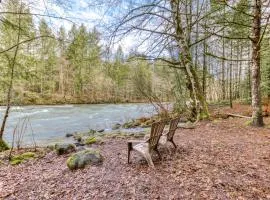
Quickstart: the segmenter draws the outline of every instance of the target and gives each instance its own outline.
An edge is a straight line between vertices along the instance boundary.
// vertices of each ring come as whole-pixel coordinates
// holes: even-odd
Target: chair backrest
[[[171,140],[173,137],[177,128],[177,126],[179,122],[180,118],[178,117],[179,118],[172,119],[170,122],[169,132],[167,134],[167,140]]]
[[[166,121],[165,123],[165,121],[161,121],[159,122],[153,123],[151,127],[151,132],[149,140],[149,149],[152,150],[156,148],[157,148],[158,143],[164,129]]]

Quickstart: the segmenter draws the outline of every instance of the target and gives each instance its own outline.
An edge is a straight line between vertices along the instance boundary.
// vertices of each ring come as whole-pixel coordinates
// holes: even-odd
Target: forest
[[[100,34],[98,30],[94,28],[89,30],[84,24],[73,24],[71,29],[67,31],[62,25],[57,31],[56,35],[43,17],[36,25],[29,9],[24,3],[21,7],[19,1],[9,1],[3,6],[7,13],[0,16],[5,20],[1,24],[1,61],[1,103],[5,106],[6,98],[6,94],[9,87],[8,81],[10,78],[10,64],[14,53],[14,49],[8,49],[18,43],[22,43],[19,47],[16,59],[16,67],[14,70],[12,100],[14,105],[41,104],[86,103],[100,103],[135,102],[146,101],[146,98],[141,95],[135,85],[143,79],[147,79],[149,87],[160,96],[162,100],[167,101],[171,99],[171,95],[172,84],[170,80],[170,74],[169,70],[144,61],[127,61],[136,53],[131,51],[124,53],[120,45],[112,57],[100,43]],[[18,24],[22,27],[19,41],[16,40]],[[19,18],[12,13],[19,11],[24,14]]]
[[[269,177],[270,119],[270,1],[256,0],[128,0],[96,0],[65,1],[59,0],[46,1],[34,0],[2,0],[0,4],[0,101],[1,108],[0,153],[0,173],[9,184],[0,189],[0,198],[30,199],[34,193],[50,199],[65,199],[71,194],[73,198],[115,199],[270,199]],[[53,143],[45,147],[37,145],[34,138],[34,147],[21,148],[21,144],[31,124],[29,115],[21,113],[24,118],[17,119],[13,113],[20,112],[13,109],[18,108],[40,112],[37,119],[47,120],[56,116],[69,118],[70,113],[76,121],[65,129],[55,128],[60,133],[75,140],[71,145],[66,139],[64,144]],[[161,156],[158,150],[163,133],[158,136],[157,144],[153,150],[161,160],[151,159],[138,150],[145,158],[150,167],[139,156],[132,153],[132,164],[129,164],[130,151],[136,149],[130,139],[151,137],[146,142],[152,155],[151,143],[156,124],[162,123],[166,120],[166,128],[173,133],[171,140],[168,135],[166,141],[172,143],[174,147],[160,147]],[[52,179],[45,179],[44,189],[38,188],[32,194],[26,193],[35,184],[34,177],[29,178],[24,190],[10,188],[20,179],[15,167],[23,171],[23,176],[27,176],[27,169],[32,169],[31,161],[36,159],[37,167],[33,173],[42,173],[42,170],[51,169]],[[81,159],[73,169],[70,163],[79,158],[84,153],[94,155],[96,161],[85,161],[86,168],[80,167]],[[138,106],[151,106],[155,109],[150,116],[143,116],[150,111],[134,115],[140,110]],[[74,189],[67,189],[59,179],[59,173],[65,173],[64,180],[73,184]],[[77,127],[83,126],[78,122],[87,117],[89,130]],[[62,192],[57,191],[48,185],[55,179]],[[105,120],[110,121],[110,127],[100,127],[96,125]],[[56,110],[58,105],[62,106],[71,105],[73,110]],[[81,180],[87,181],[88,177],[94,181],[80,188]],[[31,127],[32,137],[43,138],[35,135],[40,130]],[[169,184],[167,190],[161,186],[160,179]],[[171,130],[175,116],[179,119],[174,130]],[[129,113],[129,120],[123,121],[124,113]],[[91,16],[91,23],[86,19],[85,11]],[[90,121],[99,114],[103,116],[96,121]],[[73,173],[74,168],[84,168],[76,174]],[[53,12],[53,7],[60,11],[61,15]],[[136,180],[127,181],[127,177],[136,177]],[[37,5],[42,5],[45,11],[41,12]],[[73,17],[74,12],[78,12],[81,16]],[[179,183],[174,189],[172,181]],[[156,173],[152,169],[153,165],[154,160]],[[108,108],[105,105],[113,105],[117,106]],[[40,113],[47,112],[46,118]],[[86,178],[82,173],[89,173]],[[35,123],[35,115],[31,120]],[[86,189],[92,190],[85,194]],[[66,172],[66,167],[72,170]],[[8,177],[8,172],[14,179]],[[71,129],[72,125],[78,129]]]

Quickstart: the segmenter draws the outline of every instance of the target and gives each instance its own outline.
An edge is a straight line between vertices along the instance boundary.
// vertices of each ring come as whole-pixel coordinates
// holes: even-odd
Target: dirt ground
[[[99,166],[89,166],[82,170],[70,171],[65,164],[68,155],[58,156],[53,152],[48,153],[45,157],[27,162],[17,166],[0,166],[0,199],[58,199],[120,199],[162,199],[166,200],[175,199],[270,199],[270,131],[269,126],[262,128],[254,128],[246,125],[247,119],[239,118],[230,118],[200,122],[195,129],[178,129],[175,136],[175,141],[178,146],[176,152],[170,144],[160,149],[164,160],[159,161],[157,156],[153,155],[156,170],[150,169],[142,157],[136,152],[132,152],[132,164],[127,164],[127,148],[126,139],[107,139],[103,145],[98,146],[105,158],[103,165]],[[270,118],[265,118],[266,124],[270,125]]]

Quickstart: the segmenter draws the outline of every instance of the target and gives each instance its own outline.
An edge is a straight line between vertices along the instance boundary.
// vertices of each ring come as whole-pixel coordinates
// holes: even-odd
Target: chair
[[[180,120],[180,118],[174,118],[176,119],[172,119],[170,122],[170,124],[169,131],[161,136],[161,141],[159,142],[164,141],[166,141],[162,143],[164,144],[168,141],[172,143],[175,148],[177,148],[177,147],[173,139],[175,132],[177,128],[177,126]]]
[[[160,160],[161,160],[161,156],[157,148],[158,146],[159,140],[162,134],[163,130],[165,126],[165,121],[160,121],[162,122],[157,122],[152,124],[151,129],[150,138],[144,141],[142,140],[132,140],[128,141],[128,163],[130,163],[130,154],[132,150],[136,150],[137,151],[143,155],[147,161],[149,166],[151,167],[155,167],[154,166],[151,156],[152,152],[156,152],[158,155]]]

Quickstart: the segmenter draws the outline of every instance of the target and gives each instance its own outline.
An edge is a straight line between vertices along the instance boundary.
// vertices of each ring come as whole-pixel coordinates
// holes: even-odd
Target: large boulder
[[[58,155],[61,155],[70,153],[75,151],[76,150],[76,146],[74,144],[64,143],[62,144],[55,144],[55,150]]]
[[[67,165],[69,169],[74,170],[79,168],[83,168],[87,165],[89,164],[93,165],[97,165],[102,164],[103,160],[103,158],[99,151],[97,150],[92,149],[88,149],[76,153],[69,157],[67,161]]]

